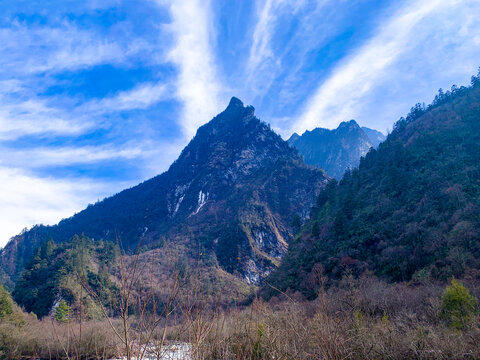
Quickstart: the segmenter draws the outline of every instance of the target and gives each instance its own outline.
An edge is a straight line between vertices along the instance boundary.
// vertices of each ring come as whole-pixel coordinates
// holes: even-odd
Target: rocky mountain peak
[[[165,239],[175,247],[185,247],[185,256],[195,258],[199,255],[194,250],[201,248],[208,264],[217,264],[229,273],[238,275],[248,283],[258,283],[262,277],[274,269],[286,251],[288,242],[293,238],[292,220],[294,216],[307,217],[318,193],[328,180],[322,171],[305,165],[299,154],[266,124],[254,116],[254,108],[233,97],[225,110],[197,130],[196,135],[184,149],[179,157],[166,172],[96,204],[54,226],[42,227],[17,236],[18,246],[12,241],[0,254],[0,265],[11,279],[15,279],[34,251],[51,237],[55,242],[69,241],[73,235],[82,233],[91,238],[115,241],[115,233],[119,236],[127,248],[134,249],[141,238],[144,245],[153,249]],[[16,267],[9,269],[8,263],[15,263]]]

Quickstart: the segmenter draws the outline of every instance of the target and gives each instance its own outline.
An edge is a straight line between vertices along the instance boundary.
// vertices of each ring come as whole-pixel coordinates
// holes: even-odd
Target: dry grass
[[[118,353],[119,344],[109,330],[107,325],[103,322],[92,322],[82,323],[82,335],[80,336],[80,324],[59,324],[49,319],[39,320],[27,315],[25,323],[19,325],[8,321],[0,323],[0,359],[19,359],[23,358],[32,359],[103,359],[114,358]]]
[[[463,331],[454,330],[440,320],[438,315],[441,294],[445,286],[431,285],[386,284],[372,277],[366,277],[359,280],[347,278],[336,287],[321,292],[316,301],[306,301],[297,294],[285,294],[268,302],[256,300],[247,308],[231,308],[225,311],[212,311],[210,306],[196,299],[183,308],[183,313],[177,317],[168,330],[167,339],[191,343],[192,360],[222,359],[254,360],[267,359],[434,359],[480,359],[480,331],[477,322]],[[79,324],[60,324],[47,320],[39,321],[30,316],[24,316],[23,321],[3,321],[0,325],[0,340],[1,358],[9,359],[30,358],[59,359],[106,359],[121,355],[123,348],[105,322],[89,322],[83,324],[81,341],[79,334]]]
[[[387,284],[370,277],[359,280],[347,279],[337,287],[321,293],[316,301],[308,302],[293,294],[266,303],[260,300],[255,301],[249,308],[216,315],[211,320],[212,328],[202,343],[193,343],[194,359],[480,359],[480,331],[477,323],[464,331],[453,330],[438,319],[439,299],[444,287],[435,285],[409,286],[405,284]]]
[[[270,304],[256,302],[248,310],[222,315],[214,319],[214,328],[204,342],[195,345],[194,359],[480,359],[480,333],[478,329],[470,329],[464,332],[455,331],[439,324],[433,325],[420,321],[415,314],[403,313],[391,319],[386,316],[374,317],[358,312],[346,312],[335,314],[327,314],[320,309],[311,316],[302,303],[277,305],[275,310]]]

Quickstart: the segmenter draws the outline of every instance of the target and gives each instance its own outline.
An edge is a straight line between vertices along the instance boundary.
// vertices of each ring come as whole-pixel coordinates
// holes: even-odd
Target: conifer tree
[[[59,304],[55,309],[55,312],[54,317],[56,321],[61,322],[67,322],[70,318],[70,311],[71,309],[69,305],[62,299]]]

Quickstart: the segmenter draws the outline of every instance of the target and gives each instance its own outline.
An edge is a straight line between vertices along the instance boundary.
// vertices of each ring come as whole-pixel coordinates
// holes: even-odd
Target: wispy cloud
[[[156,74],[144,79],[128,79],[124,83],[109,79],[112,86],[107,97],[97,98],[89,93],[89,84],[83,85],[92,70],[103,69],[101,65],[127,72],[143,67],[139,74],[149,73],[149,66],[156,69],[160,58],[150,56],[164,50],[165,44],[149,41],[160,31],[158,26],[150,28],[149,33],[142,35],[128,19],[109,19],[104,23],[95,18],[100,14],[87,13],[81,8],[78,13],[68,8],[66,15],[61,10],[50,17],[42,15],[23,21],[15,9],[1,20],[0,33],[0,143],[0,180],[3,189],[0,195],[0,246],[24,227],[39,223],[53,224],[83,208],[90,202],[132,185],[132,177],[141,176],[136,182],[166,169],[172,160],[173,153],[162,139],[154,140],[150,133],[141,134],[138,128],[155,123],[144,115],[160,102],[172,99],[172,85],[163,74]],[[83,169],[94,169],[112,163],[131,166],[133,175],[127,179],[103,178],[101,173],[93,178],[77,178]],[[134,126],[126,114],[132,113],[139,115],[132,132],[128,126]],[[45,90],[53,86],[63,91],[53,94]],[[135,85],[127,91],[123,85],[131,83]],[[79,95],[73,90],[80,84],[81,88]],[[44,177],[47,168],[51,177]],[[151,163],[159,167],[155,169],[149,167]],[[68,174],[76,178],[59,177]],[[61,166],[72,170],[60,171]]]
[[[275,77],[275,74],[281,66],[281,59],[275,55],[271,45],[277,18],[281,8],[287,1],[264,0],[263,4],[258,3],[257,15],[258,19],[252,35],[252,43],[246,67],[247,73],[247,81],[253,92],[258,93],[268,88]]]
[[[79,111],[82,112],[102,113],[115,112],[136,109],[145,109],[159,102],[160,101],[170,99],[171,96],[168,92],[168,88],[167,84],[157,83],[143,83],[127,91],[121,91],[112,96],[98,100],[92,100],[80,106]]]
[[[70,23],[65,21],[55,27],[36,25],[29,26],[16,22],[5,28],[0,28],[0,41],[3,45],[0,49],[0,72],[7,76],[16,75],[25,75],[50,71],[57,72],[85,68],[104,63],[119,63],[124,62],[131,56],[138,53],[149,45],[139,38],[134,42],[122,42],[104,35],[103,36],[91,30],[81,29]]]
[[[7,148],[0,148],[5,157],[0,163],[3,165],[7,164],[13,167],[16,164],[22,164],[24,168],[41,168],[46,167],[97,163],[108,160],[120,159],[129,160],[150,157],[154,151],[153,147],[139,146],[135,146],[132,144],[126,144],[120,149],[111,145],[90,146],[76,147],[37,147],[30,149],[22,149],[22,151],[13,151]]]
[[[283,71],[289,72],[286,88],[300,69],[304,66],[303,62],[306,54],[335,32],[325,28],[333,25],[322,21],[322,13],[330,1],[326,0],[310,2],[306,1],[283,0],[277,1],[269,0],[259,2],[257,8],[257,22],[252,34],[252,42],[246,66],[247,81],[251,91],[258,95],[262,95],[267,92],[272,84]],[[288,37],[279,35],[283,32],[283,27],[287,25],[283,23],[296,20],[301,19],[302,26],[292,31]],[[295,57],[296,61],[294,66],[288,63],[293,59],[284,60],[288,57]],[[277,41],[277,49],[272,45]],[[290,53],[295,48],[295,54]],[[279,42],[283,46],[278,46]]]
[[[272,51],[270,41],[271,43],[273,29],[276,18],[275,9],[277,9],[282,2],[283,1],[266,0],[258,10],[258,20],[253,33],[253,39],[248,61],[247,66],[250,73],[254,72],[265,60],[274,56],[273,49]]]
[[[51,106],[47,104],[45,100],[36,98],[20,101],[9,98],[2,97],[0,93],[0,140],[11,140],[22,136],[31,135],[51,134],[71,135],[80,134],[93,125],[92,120],[82,119],[72,119],[66,112]]]
[[[180,121],[186,139],[191,138],[195,133],[197,128],[209,120],[218,113],[222,106],[221,99],[222,86],[211,47],[213,40],[212,16],[209,1],[192,0],[184,1],[171,1],[169,5],[172,21],[167,27],[174,39],[174,46],[168,54],[166,58],[178,67],[178,77],[176,81],[176,96],[183,104],[183,109]]]
[[[422,62],[424,70],[432,65],[427,62],[436,56],[445,68],[447,58],[457,56],[452,48],[449,52],[448,47],[460,43],[455,37],[459,35],[463,24],[458,23],[458,16],[454,16],[449,19],[450,14],[464,10],[471,6],[474,2],[468,1],[462,2],[454,0],[434,0],[430,1],[410,1],[399,9],[383,24],[379,27],[374,37],[369,40],[360,48],[334,68],[330,76],[320,86],[307,103],[303,112],[299,118],[292,126],[290,130],[299,132],[319,126],[333,128],[341,122],[358,116],[362,109],[368,102],[367,94],[377,94],[377,103],[383,95],[375,92],[382,83],[394,88],[396,82],[410,78],[411,84],[416,85],[414,79],[415,74],[408,71],[418,70],[417,64]],[[440,31],[446,24],[455,25],[446,33]],[[403,62],[401,69],[407,71],[400,73],[393,66]],[[438,33],[446,37],[440,42],[434,42]],[[388,119],[390,125],[396,119]],[[435,49],[432,44],[441,47]],[[407,56],[411,61],[405,62]],[[463,66],[457,62],[456,67]],[[373,102],[369,105],[375,106]]]
[[[18,99],[16,94],[10,94],[21,89],[21,81],[3,81],[0,85],[0,140],[11,140],[23,136],[48,134],[49,136],[56,135],[79,135],[89,130],[103,126],[101,121],[95,116],[129,110],[146,109],[160,102],[172,98],[168,91],[168,85],[160,83],[146,83],[140,84],[127,91],[120,91],[112,96],[98,100],[94,99],[69,108],[57,107],[53,105],[55,98],[47,99],[32,95],[25,100]],[[75,99],[68,99],[62,98],[63,102],[73,103]]]

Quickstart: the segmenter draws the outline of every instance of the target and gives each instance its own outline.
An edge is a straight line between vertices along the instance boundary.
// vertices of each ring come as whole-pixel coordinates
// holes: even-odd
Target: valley
[[[13,237],[0,252],[0,357],[7,359],[113,359],[165,359],[173,346],[182,346],[181,359],[416,359],[480,358],[479,303],[480,283],[480,76],[474,76],[469,87],[452,87],[451,91],[439,93],[431,105],[416,104],[407,116],[398,120],[384,141],[380,133],[359,126],[355,121],[341,123],[336,130],[316,129],[285,141],[255,115],[254,108],[233,97],[225,110],[197,130],[196,134],[166,172],[96,203],[53,226],[37,225]]]

